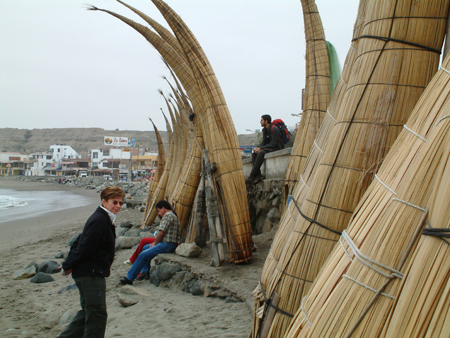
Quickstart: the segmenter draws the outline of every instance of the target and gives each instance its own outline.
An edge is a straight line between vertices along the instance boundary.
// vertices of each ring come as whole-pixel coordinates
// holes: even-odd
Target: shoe
[[[264,178],[261,173],[260,174],[259,172],[253,180],[251,184],[256,184],[262,181]]]
[[[133,285],[133,282],[128,279],[129,278],[125,277],[120,279],[120,284],[125,285]]]
[[[140,274],[136,279],[137,281],[148,280],[149,278],[149,273],[147,272],[148,273]]]
[[[130,260],[126,260],[125,262],[124,260],[124,264],[128,265],[132,265],[132,264]]]
[[[256,176],[256,174],[255,176],[252,172],[249,177],[246,180],[245,178],[245,183],[248,184],[252,184]]]

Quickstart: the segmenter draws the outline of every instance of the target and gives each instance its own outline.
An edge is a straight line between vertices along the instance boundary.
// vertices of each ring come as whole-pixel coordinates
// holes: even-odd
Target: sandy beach
[[[209,267],[210,252],[207,248],[198,258],[185,258],[172,254],[179,263],[190,267],[195,272],[213,280],[237,295],[244,301],[230,304],[219,298],[199,296],[163,287],[157,287],[147,281],[135,282],[133,286],[124,287],[118,284],[119,278],[126,274],[128,267],[122,263],[132,255],[133,249],[117,251],[110,276],[107,280],[107,296],[108,318],[106,337],[140,337],[150,335],[161,337],[247,337],[251,328],[251,293],[256,286],[274,235],[274,231],[253,237],[257,248],[250,263],[237,265],[226,262],[219,268]],[[53,273],[54,282],[39,284],[30,283],[29,279],[14,281],[11,277],[14,272],[23,268],[33,261],[40,264],[51,259],[59,263],[63,259],[54,259],[55,255],[67,249],[66,243],[75,233],[80,233],[86,220],[99,204],[99,194],[94,191],[54,184],[20,182],[10,178],[0,178],[0,189],[12,189],[18,191],[66,191],[93,202],[88,205],[61,210],[18,220],[0,223],[1,238],[0,251],[2,262],[0,269],[0,337],[55,337],[65,328],[60,323],[62,316],[68,312],[80,310],[78,293],[76,289],[58,293],[61,288],[73,284],[73,278]],[[137,210],[128,210],[124,208],[118,215],[116,224],[129,220],[136,224],[141,224],[142,214]],[[118,301],[119,297],[130,297],[138,301],[134,306],[124,307]]]

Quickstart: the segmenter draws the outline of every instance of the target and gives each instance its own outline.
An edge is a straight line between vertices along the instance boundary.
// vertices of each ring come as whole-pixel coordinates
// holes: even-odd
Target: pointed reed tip
[[[85,6],[86,10],[90,10],[93,11],[100,10],[98,8],[92,5],[88,4],[84,4],[84,8]]]

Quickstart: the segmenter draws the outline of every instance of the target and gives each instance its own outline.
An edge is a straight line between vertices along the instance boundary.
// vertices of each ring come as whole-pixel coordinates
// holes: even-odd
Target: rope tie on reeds
[[[300,175],[300,179],[303,183],[308,189],[310,188],[303,179],[302,176],[303,175]]]
[[[350,255],[347,250],[344,246],[342,240],[343,237],[342,236],[339,238],[339,242],[341,246],[341,248],[342,248],[344,252],[347,256],[351,262],[353,262],[353,258]]]
[[[371,287],[349,276],[345,274],[341,276],[342,277],[350,280],[361,286],[362,286],[367,289],[375,293],[379,292],[378,291],[378,290]],[[382,292],[379,294],[384,296],[395,300],[397,298],[393,296]]]
[[[314,325],[313,324],[309,319],[307,315],[303,305],[304,303],[304,298],[305,300],[306,296],[304,296],[301,301],[301,310],[303,314],[304,317],[309,325],[310,326]]]
[[[345,230],[342,232],[342,236],[348,244],[350,248],[353,252],[356,258],[362,263],[371,269],[389,279],[393,279],[394,277],[402,279],[405,276],[402,272],[380,263],[366,256],[361,252],[357,246],[352,240]],[[376,265],[387,270],[391,272],[391,274],[387,274],[373,265]]]
[[[392,193],[395,195],[397,194],[383,182],[381,180],[377,175],[378,174],[375,174],[375,178],[387,189]]]
[[[436,123],[436,128],[440,123],[441,121],[445,119],[450,117],[450,115],[447,115],[443,117]]]
[[[395,42],[420,48],[421,49],[427,51],[433,52],[434,53],[441,54],[441,51],[437,49],[427,46],[415,43],[408,41],[397,39],[391,37],[387,37],[371,35],[363,35],[358,37],[351,40],[352,42],[361,39],[365,38],[372,39],[380,40],[386,42]]]
[[[323,150],[320,149],[316,142],[316,140],[314,140],[314,144],[318,150],[322,153],[323,153]]]
[[[395,198],[393,198],[392,201],[397,201],[403,203],[407,205],[415,208],[424,212],[427,212],[427,209],[422,208],[409,202]]]
[[[270,298],[267,298],[267,296],[261,281],[259,281],[259,287],[261,291],[264,298],[264,302],[267,306],[271,306],[272,307],[277,311],[291,318],[295,317],[294,316],[294,315],[290,313],[283,310],[277,306],[275,306],[272,302]]]
[[[294,198],[292,199],[297,209],[302,217],[309,222],[317,225],[338,235],[342,235],[342,233],[336,230],[329,228],[313,219],[312,219],[307,216],[303,214]]]
[[[426,142],[428,140],[426,139],[415,132],[409,128],[405,125],[403,125],[404,128],[419,138]]]
[[[337,121],[330,113],[328,109],[327,110],[327,115],[328,115],[336,122]]]
[[[427,218],[426,224],[428,228],[422,230],[422,234],[428,236],[437,237],[439,238],[449,245],[450,245],[450,242],[444,238],[450,238],[450,229],[448,228],[432,228]]]

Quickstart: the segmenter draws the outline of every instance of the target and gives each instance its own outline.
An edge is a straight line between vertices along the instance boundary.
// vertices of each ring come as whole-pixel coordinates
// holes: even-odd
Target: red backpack
[[[283,120],[279,119],[276,119],[272,121],[271,133],[273,133],[273,129],[275,125],[276,126],[280,129],[280,138],[279,138],[283,145],[287,144],[290,140],[290,135],[291,135],[286,126]]]

